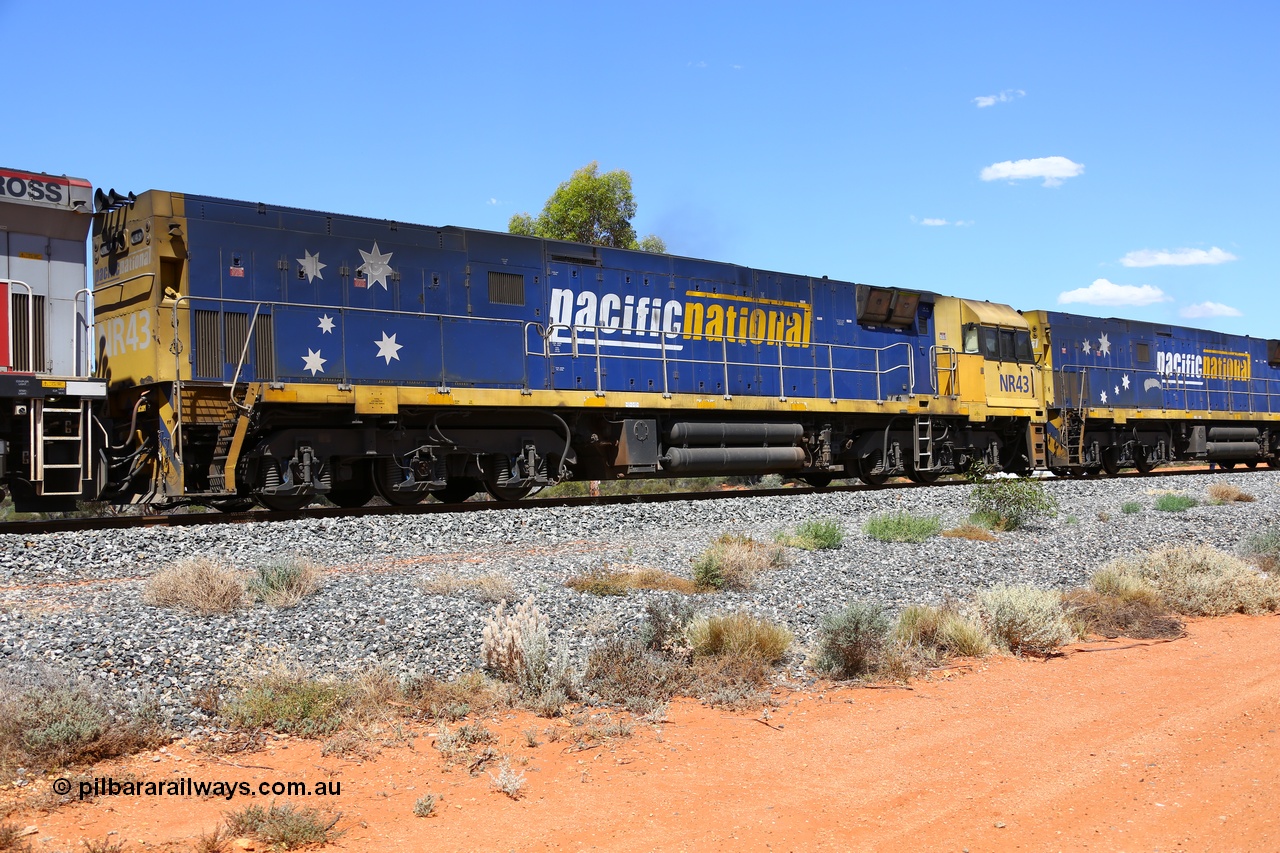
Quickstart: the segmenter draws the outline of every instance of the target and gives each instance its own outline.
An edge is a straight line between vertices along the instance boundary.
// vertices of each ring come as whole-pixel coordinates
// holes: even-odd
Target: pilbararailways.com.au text
[[[135,797],[220,797],[229,801],[235,797],[278,796],[341,796],[341,782],[334,780],[311,783],[297,781],[252,783],[243,781],[199,781],[189,778],[162,781],[116,780],[111,777],[97,777],[91,780],[79,780],[74,784],[80,800],[114,796]],[[65,795],[72,794],[73,784],[69,779],[59,778],[52,784],[56,794]]]

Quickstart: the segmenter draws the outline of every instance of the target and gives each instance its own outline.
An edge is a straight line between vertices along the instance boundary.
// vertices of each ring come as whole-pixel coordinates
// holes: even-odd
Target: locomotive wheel
[[[1280,456],[1272,456],[1267,459],[1269,467],[1273,468],[1280,469]]]
[[[1233,461],[1222,461],[1216,463],[1221,469],[1226,471],[1230,471],[1234,470],[1236,463]]]
[[[816,489],[823,489],[829,486],[833,479],[832,475],[826,474],[811,474],[800,477],[804,482]]]
[[[295,511],[306,507],[312,500],[312,495],[276,495],[258,494],[257,499],[263,506],[272,511],[285,512]]]
[[[373,465],[373,485],[377,494],[391,506],[409,506],[419,503],[427,494],[423,492],[410,492],[396,491],[391,487],[402,480],[401,469],[391,457],[376,461]]]
[[[1258,466],[1258,460],[1250,460],[1244,463],[1249,470],[1255,470]]]
[[[516,502],[530,495],[534,490],[534,486],[510,487],[503,487],[486,483],[484,487],[487,492],[498,502],[509,503]]]
[[[468,478],[456,478],[449,481],[444,489],[433,491],[429,493],[438,500],[444,503],[462,503],[475,494],[480,490],[481,484],[476,480]]]
[[[1149,461],[1147,448],[1143,445],[1138,445],[1134,451],[1134,457],[1135,467],[1139,473],[1144,474],[1150,473],[1155,466]]]
[[[861,457],[858,462],[858,477],[866,484],[872,486],[880,486],[885,484],[889,478],[888,472],[871,473],[877,461],[874,456]]]
[[[912,465],[907,465],[906,470],[906,475],[909,480],[918,484],[931,484],[937,481],[941,475],[941,471],[931,470],[918,470]]]
[[[1108,476],[1114,477],[1118,475],[1121,467],[1118,460],[1118,454],[1116,448],[1109,447],[1104,449],[1101,455],[1101,460],[1102,468]]]

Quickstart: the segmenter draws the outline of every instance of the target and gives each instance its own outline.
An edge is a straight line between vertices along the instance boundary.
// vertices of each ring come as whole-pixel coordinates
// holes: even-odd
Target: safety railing
[[[673,356],[666,339],[675,333],[663,331],[656,333],[657,341],[646,341],[644,347],[628,347],[624,352],[606,353],[604,347],[620,345],[600,336],[619,332],[615,327],[527,322],[525,326],[526,356],[541,356],[552,366],[556,358],[593,358],[595,366],[595,395],[604,396],[608,390],[604,381],[606,362],[610,360],[650,361],[661,366],[663,397],[670,398],[672,367],[697,366],[719,368],[723,377],[723,399],[732,400],[730,377],[731,367],[766,370],[765,361],[746,361],[730,357],[729,344],[773,348],[777,350],[777,365],[766,367],[777,372],[779,384],[778,401],[786,402],[786,372],[810,373],[814,378],[825,376],[830,402],[838,403],[837,378],[848,375],[875,376],[875,401],[884,402],[885,377],[899,371],[905,372],[907,393],[915,393],[915,370],[911,343],[905,341],[878,348],[822,343],[799,345],[794,341],[773,338],[751,339],[745,345],[738,337],[702,334],[703,339],[720,344],[720,359]],[[804,365],[786,361],[785,354],[788,349],[805,352],[826,352],[825,364]],[[861,368],[848,366],[859,353],[871,358],[874,366]],[[883,360],[902,349],[902,363],[884,364]],[[569,352],[553,351],[553,345],[568,344]],[[528,346],[533,339],[539,340],[538,350]],[[837,367],[837,354],[845,356]]]
[[[944,345],[940,346],[935,344],[930,347],[929,351],[930,375],[932,392],[936,395],[941,393],[942,382],[939,381],[941,376],[946,375],[948,388],[947,394],[951,396],[958,395],[958,353],[953,347]],[[943,367],[939,362],[944,355],[947,359],[947,366]]]
[[[1127,367],[1074,365],[1065,365],[1054,371],[1064,375],[1081,375],[1082,389],[1077,399],[1070,402],[1079,409],[1128,408],[1218,412],[1229,414],[1280,414],[1280,380],[1251,376],[1247,378],[1190,375]],[[1142,396],[1159,388],[1159,405],[1154,405]],[[1092,387],[1098,389],[1096,394],[1083,390],[1084,377],[1093,375]],[[1134,402],[1117,403],[1117,399],[1124,399],[1139,383],[1142,387],[1131,395]]]

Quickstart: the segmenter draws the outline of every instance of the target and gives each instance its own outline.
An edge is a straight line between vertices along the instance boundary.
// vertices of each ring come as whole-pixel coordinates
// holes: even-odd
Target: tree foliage
[[[569,180],[559,184],[536,218],[526,213],[514,214],[509,221],[508,230],[513,234],[571,241],[618,248],[637,249],[649,252],[666,252],[665,242],[654,234],[638,238],[631,221],[636,212],[630,173],[620,169],[601,174],[596,161],[573,172]]]

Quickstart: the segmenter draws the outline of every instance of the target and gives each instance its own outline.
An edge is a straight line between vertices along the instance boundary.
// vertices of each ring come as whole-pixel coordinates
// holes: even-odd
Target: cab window
[[[980,352],[979,345],[979,328],[975,325],[969,325],[964,328],[963,341],[963,348],[965,353],[970,354],[976,354]]]
[[[999,360],[999,349],[998,330],[993,328],[980,327],[980,338],[981,352],[986,360]]]
[[[1034,358],[1029,331],[1020,330],[1015,332],[1014,337],[1014,347],[1016,360],[1025,363],[1034,363]]]

